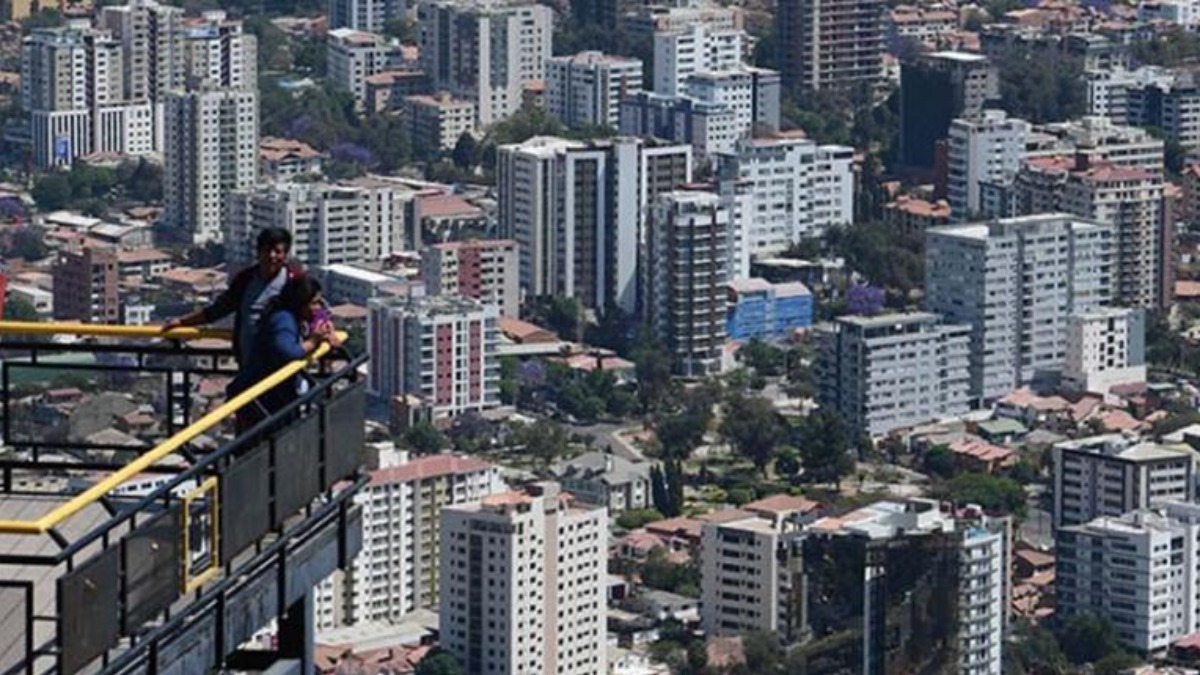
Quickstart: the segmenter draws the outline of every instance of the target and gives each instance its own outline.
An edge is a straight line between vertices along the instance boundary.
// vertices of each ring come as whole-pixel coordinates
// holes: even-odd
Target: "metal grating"
[[[220,479],[220,521],[221,543],[220,559],[222,564],[226,564],[252,543],[260,539],[271,528],[268,481],[270,465],[267,445],[262,444],[237,459]]]
[[[325,470],[323,476],[323,487],[328,488],[339,481],[353,476],[363,463],[365,438],[363,424],[365,412],[364,386],[361,382],[332,398],[324,408],[325,437],[326,441]]]
[[[58,641],[61,649],[59,670],[62,675],[72,675],[117,643],[119,623],[118,619],[119,547],[111,546],[57,580],[57,587],[60,610]]]
[[[319,416],[311,415],[296,422],[275,437],[275,452],[276,492],[273,524],[277,525],[310,503],[322,489],[318,478],[320,441]]]
[[[31,582],[0,581],[0,675],[11,675],[29,672],[29,657],[30,635],[26,632],[32,628],[28,623],[31,619],[32,587]]]
[[[155,516],[121,540],[125,572],[123,634],[130,635],[177,599],[180,594],[181,554],[181,514],[179,503],[174,503],[169,509]]]

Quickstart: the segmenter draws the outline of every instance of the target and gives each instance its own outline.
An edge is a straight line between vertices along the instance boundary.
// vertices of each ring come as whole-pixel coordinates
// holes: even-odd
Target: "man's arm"
[[[232,314],[237,310],[246,283],[245,271],[234,277],[228,288],[219,295],[210,305],[164,323],[161,329],[169,330],[180,327],[188,327],[212,323]]]

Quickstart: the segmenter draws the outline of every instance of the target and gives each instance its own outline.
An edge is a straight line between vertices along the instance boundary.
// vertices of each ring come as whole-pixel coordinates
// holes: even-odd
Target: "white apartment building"
[[[730,211],[715,193],[675,191],[661,194],[651,203],[645,233],[646,254],[642,287],[644,319],[663,341],[675,358],[680,374],[689,377],[702,377],[722,372],[726,337],[727,289],[729,278],[729,243]]]
[[[458,659],[467,672],[506,675],[598,675],[608,672],[605,615],[607,580],[607,516],[605,507],[576,507],[556,483],[538,483],[519,491],[496,494],[473,504],[451,506],[442,510],[441,523],[439,616],[441,645]]]
[[[332,304],[351,303],[365,308],[371,299],[385,295],[395,295],[391,292],[395,289],[406,288],[410,295],[421,295],[412,287],[406,287],[406,280],[400,276],[380,272],[354,265],[336,263],[319,267],[311,272],[319,278],[322,285],[324,299]]]
[[[366,247],[363,240],[369,233],[366,217],[366,196],[363,191],[352,187],[323,183],[273,183],[230,194],[224,239],[230,261],[242,265],[251,264],[255,259],[255,242],[259,232],[269,227],[279,227],[291,232],[293,239],[290,255],[306,267],[367,262]]]
[[[1031,129],[1029,123],[1021,119],[1011,118],[1002,110],[985,110],[980,118],[972,119],[957,118],[951,122],[948,140],[947,196],[953,218],[962,222],[981,211],[980,183],[1009,184],[1024,162],[1026,154],[1026,141]]]
[[[414,95],[405,98],[403,109],[409,117],[411,139],[418,151],[431,152],[453,150],[463,133],[470,133],[475,127],[476,109],[473,101],[453,98],[446,91],[435,95]]]
[[[229,20],[224,11],[209,11],[203,13],[199,20],[192,19],[184,22],[185,71],[184,84],[191,89],[205,83],[214,86],[254,90],[258,90],[257,57],[257,39],[254,35],[244,32],[241,20]]]
[[[691,76],[703,72],[735,70],[745,65],[748,35],[740,29],[717,29],[699,22],[685,28],[668,32],[656,32],[653,37],[654,59],[654,92],[667,96],[678,96],[686,93],[686,83]]]
[[[184,8],[159,3],[154,0],[129,0],[126,4],[101,7],[97,23],[122,44],[124,77],[124,99],[128,101],[149,101],[161,104],[170,90],[185,86]]]
[[[544,62],[551,56],[551,45],[553,12],[550,7],[536,3],[507,4],[493,0],[424,0],[417,7],[421,69],[427,74],[435,88],[475,102],[478,126],[488,126],[506,118],[520,107],[525,85],[545,78]]]
[[[1156,66],[1145,66],[1131,70],[1121,67],[1106,69],[1087,70],[1084,74],[1088,115],[1105,118],[1114,123],[1122,125],[1136,123],[1137,110],[1131,110],[1131,98],[1136,91],[1155,84],[1170,85],[1174,80],[1174,75],[1162,67]]]
[[[1035,147],[1030,153],[1030,157],[1049,156],[1078,153],[1105,160],[1117,166],[1142,168],[1161,176],[1164,170],[1164,141],[1153,136],[1144,129],[1115,122],[1106,117],[1086,116],[1077,120],[1043,125],[1034,128],[1035,134],[1053,139],[1050,143]]]
[[[968,326],[942,323],[940,317],[931,313],[914,312],[885,314],[870,317],[844,316],[818,329],[821,340],[817,367],[820,402],[841,413],[850,426],[873,436],[880,436],[894,430],[959,415],[969,411]]]
[[[519,259],[516,242],[512,240],[472,240],[434,244],[421,251],[421,278],[429,295],[459,295],[499,306],[501,315],[515,318],[519,316],[520,304],[519,281]]]
[[[387,68],[390,47],[384,37],[377,34],[345,28],[329,30],[327,38],[327,77],[330,83],[339,90],[352,94],[358,108],[362,109],[365,104],[367,93],[366,78],[383,71]]]
[[[256,89],[217,88],[206,86],[197,91],[169,93],[165,106],[166,114],[164,158],[164,222],[169,226],[188,231],[197,243],[220,241],[224,232],[223,221],[227,213],[228,196],[235,191],[252,188],[257,183],[259,118],[258,111],[258,94]]]
[[[1162,656],[1173,642],[1200,629],[1200,604],[1197,600],[1196,580],[1200,570],[1200,508],[1195,503],[1162,502],[1157,508],[1136,510],[1125,514],[1099,517],[1084,523],[1062,528],[1057,532],[1055,581],[1056,615],[1065,620],[1080,614],[1096,614],[1110,619],[1120,643],[1140,653]]]
[[[382,33],[390,20],[404,18],[407,4],[404,0],[328,0],[328,26],[331,30],[344,28],[373,33]]]
[[[829,226],[853,224],[854,218],[854,188],[853,147],[820,145],[800,134],[780,134],[776,137],[740,139],[733,152],[717,155],[718,192],[731,209],[731,278],[749,277],[751,257],[768,257],[780,254],[793,244],[807,237],[819,237]]]
[[[546,62],[546,99],[548,112],[569,126],[587,125],[617,127],[619,123],[619,104],[621,99],[643,90],[643,64],[640,59],[609,55],[596,51],[587,51],[572,55],[551,57]]]
[[[371,472],[370,484],[353,499],[363,507],[363,547],[349,570],[336,572],[317,587],[314,594],[318,631],[367,621],[392,622],[417,609],[436,609],[438,605],[440,511],[443,507],[475,502],[506,490],[500,468],[474,457],[446,454],[412,458],[387,443],[373,448],[379,457],[379,468]]]
[[[666,145],[625,137],[587,143],[552,137],[537,137],[520,144],[501,146],[498,150],[499,229],[503,237],[517,241],[520,261],[520,285],[526,297],[555,295],[575,297],[587,307],[602,311],[612,304],[631,314],[637,310],[640,256],[645,217],[652,198],[692,180],[692,153],[688,146]]]
[[[973,400],[994,400],[1023,385],[1059,377],[1066,363],[1068,317],[1100,308],[1112,298],[1113,244],[1110,226],[1066,215],[1054,213],[970,224],[930,228],[926,234],[926,308],[944,315],[947,321],[970,327],[970,394]]]
[[[398,396],[415,396],[430,420],[444,420],[470,411],[481,412],[499,405],[499,363],[497,353],[499,308],[464,297],[438,296],[403,299],[377,297],[369,302],[367,341],[372,358],[369,368],[368,393],[387,401]]]
[[[402,183],[373,175],[368,175],[341,182],[343,186],[359,190],[365,203],[364,219],[365,228],[362,234],[363,254],[365,261],[384,261],[394,253],[405,250],[405,239],[408,222],[408,208],[415,192]]]
[[[642,38],[652,41],[655,33],[671,33],[689,30],[696,25],[703,25],[712,30],[742,30],[744,26],[745,12],[740,6],[724,6],[705,0],[688,0],[673,5],[659,4],[638,5],[625,13],[619,19],[631,37]]]
[[[1160,444],[1148,441],[1138,442],[1117,434],[1107,434],[1062,442],[1053,447],[1054,473],[1054,527],[1082,524],[1099,517],[1116,517],[1134,510],[1148,508],[1162,501],[1192,501],[1196,492],[1195,483],[1196,452],[1186,444]]]
[[[1146,383],[1145,340],[1145,316],[1143,310],[1127,308],[1106,308],[1072,316],[1068,328],[1066,367],[1064,371],[1064,381],[1077,390],[1102,394],[1108,393],[1114,386],[1142,383]]]
[[[769,132],[779,129],[780,77],[778,71],[741,66],[730,70],[698,72],[687,77],[684,88],[686,96],[698,102],[725,106],[734,112],[734,123],[740,135],[750,135],[756,125]]]
[[[620,130],[622,134],[643,137],[652,137],[691,145],[696,157],[709,157],[719,153],[732,152],[738,140],[748,134],[749,130],[737,124],[737,114],[732,106],[721,103],[712,103],[681,96],[666,96],[644,91],[620,101]]]

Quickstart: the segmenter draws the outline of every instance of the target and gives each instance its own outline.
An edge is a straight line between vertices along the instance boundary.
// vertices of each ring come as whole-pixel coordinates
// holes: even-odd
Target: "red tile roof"
[[[482,471],[492,467],[490,463],[473,457],[448,454],[441,454],[416,458],[405,464],[373,471],[371,477],[371,485],[379,485],[428,479],[448,475]]]

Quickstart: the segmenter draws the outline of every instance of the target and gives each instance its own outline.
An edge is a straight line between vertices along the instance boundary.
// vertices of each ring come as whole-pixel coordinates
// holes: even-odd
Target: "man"
[[[260,231],[256,243],[257,263],[241,271],[232,278],[227,289],[209,306],[164,323],[163,331],[179,327],[204,325],[218,321],[234,313],[233,344],[239,364],[249,363],[259,318],[266,305],[281,292],[289,281],[303,274],[302,269],[287,262],[292,240],[291,234],[285,229],[272,227]]]

